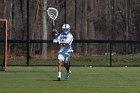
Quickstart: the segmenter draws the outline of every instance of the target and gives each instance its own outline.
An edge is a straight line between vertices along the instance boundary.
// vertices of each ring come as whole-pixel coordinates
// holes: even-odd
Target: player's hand
[[[57,30],[55,29],[53,29],[52,33],[56,36],[60,35],[59,34]]]
[[[59,43],[64,46],[68,43],[64,40],[64,42],[63,40]]]
[[[58,43],[57,39],[53,39],[53,43]]]

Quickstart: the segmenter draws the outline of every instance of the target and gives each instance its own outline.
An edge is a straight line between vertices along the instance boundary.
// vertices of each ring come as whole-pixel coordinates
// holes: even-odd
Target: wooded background
[[[7,18],[8,20],[8,39],[11,40],[26,40],[27,38],[27,17],[29,17],[29,26],[29,30],[30,40],[49,39],[47,40],[53,39],[51,35],[51,22],[48,18],[48,16],[46,20],[47,22],[46,26],[47,28],[47,34],[46,39],[44,37],[43,38],[44,33],[42,29],[43,29],[43,19],[42,14],[46,11],[42,8],[46,5],[44,5],[44,1],[48,2],[47,3],[47,7],[54,7],[58,9],[59,13],[59,15],[56,21],[57,25],[57,29],[61,32],[61,27],[65,22],[70,24],[71,26],[71,32],[74,36],[74,39],[79,40],[133,40],[140,40],[140,0],[28,0],[0,0],[0,18]],[[100,47],[97,45],[80,44],[76,44],[75,46],[74,44],[75,51],[79,53],[83,51],[86,55],[91,53],[92,55],[93,53],[97,54],[96,50],[99,50],[104,51],[107,47],[109,45],[102,45],[104,46]],[[32,44],[31,47],[30,51],[31,53],[37,51],[35,50],[44,51],[42,49],[42,45],[40,44]],[[10,44],[9,47],[9,51],[17,51],[18,47],[22,47],[27,45],[24,44],[20,45]],[[125,45],[127,52],[128,53],[130,47],[135,49],[139,49],[139,45],[131,46]],[[29,2],[29,11],[27,7],[27,6]],[[29,16],[28,15],[28,10],[29,12]],[[23,50],[26,48],[22,48]],[[118,47],[115,48],[119,48],[119,45]],[[49,49],[47,50],[50,50],[50,46]]]

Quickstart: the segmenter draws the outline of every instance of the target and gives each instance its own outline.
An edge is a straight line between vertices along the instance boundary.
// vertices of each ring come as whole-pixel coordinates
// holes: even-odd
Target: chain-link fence
[[[99,40],[83,40],[77,41],[79,40],[75,40],[73,44],[73,46],[74,52],[72,57],[71,64],[73,66],[91,66],[89,65],[96,66],[140,66],[140,41],[117,41]],[[57,64],[57,53],[59,49],[59,45],[51,43],[52,41],[51,39],[50,41],[44,40],[31,40],[29,44],[30,50],[31,51],[27,52],[27,42],[25,41],[9,41],[13,49],[12,50],[8,55],[8,65],[11,66],[15,65],[16,66],[28,66],[26,65],[33,66],[56,66]],[[47,52],[46,59],[42,58],[41,55],[41,49],[42,43],[47,43]],[[27,60],[27,55],[29,55],[29,60]],[[19,46],[15,48],[14,47],[14,46]]]

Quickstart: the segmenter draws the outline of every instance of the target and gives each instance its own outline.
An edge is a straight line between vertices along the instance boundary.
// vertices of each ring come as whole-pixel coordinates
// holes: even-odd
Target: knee
[[[62,64],[62,60],[59,60],[58,64]]]
[[[64,62],[64,63],[68,64],[70,60],[69,58],[66,58]]]

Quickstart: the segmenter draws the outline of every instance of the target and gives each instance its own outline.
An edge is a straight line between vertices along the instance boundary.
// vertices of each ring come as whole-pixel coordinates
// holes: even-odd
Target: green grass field
[[[69,80],[65,80],[64,77],[65,73],[65,69],[63,67],[62,80],[63,81],[56,81],[57,72],[57,67],[8,67],[6,72],[0,72],[0,93],[140,93],[140,68],[138,67],[91,67],[93,68],[87,67],[71,67],[72,73],[72,74]]]

